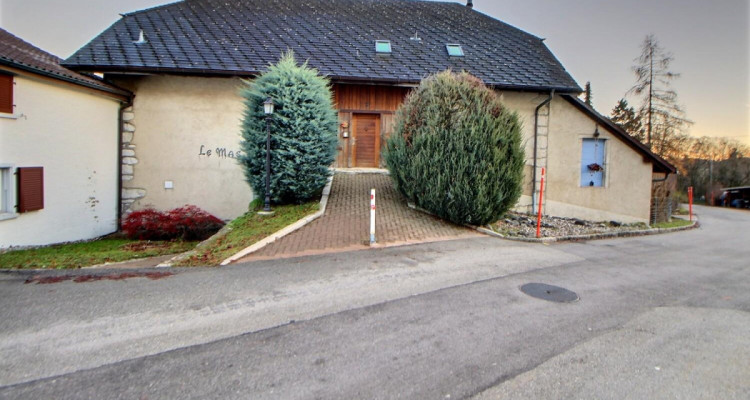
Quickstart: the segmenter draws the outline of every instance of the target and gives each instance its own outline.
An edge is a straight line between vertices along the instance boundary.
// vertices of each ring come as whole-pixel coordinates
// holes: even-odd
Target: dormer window
[[[463,57],[464,53],[460,44],[447,44],[446,47],[449,56],[454,57]]]
[[[392,51],[391,45],[390,41],[386,40],[377,40],[375,43],[375,47],[376,53],[383,54],[390,54]]]

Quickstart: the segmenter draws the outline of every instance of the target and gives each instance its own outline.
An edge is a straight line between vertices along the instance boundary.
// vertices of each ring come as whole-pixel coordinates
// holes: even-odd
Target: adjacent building
[[[119,204],[119,118],[121,105],[128,102],[131,94],[92,76],[80,74],[60,66],[61,60],[0,28],[0,248],[40,245],[93,238],[117,231]]]

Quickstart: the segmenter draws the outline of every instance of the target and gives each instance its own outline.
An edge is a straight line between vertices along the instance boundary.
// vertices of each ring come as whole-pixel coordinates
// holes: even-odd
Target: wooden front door
[[[380,147],[380,114],[352,114],[352,128],[354,142],[352,147],[354,167],[379,167]]]

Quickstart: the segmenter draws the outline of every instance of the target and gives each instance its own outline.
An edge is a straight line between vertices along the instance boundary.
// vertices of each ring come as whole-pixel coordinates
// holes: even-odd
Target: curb
[[[610,232],[584,235],[573,235],[557,237],[532,238],[522,237],[506,236],[483,227],[472,226],[468,226],[480,232],[491,236],[513,241],[536,243],[542,243],[546,244],[555,242],[587,240],[608,239],[612,238],[625,237],[646,236],[688,230],[696,228],[700,226],[696,217],[691,225],[671,228],[655,228],[642,230]]]
[[[297,230],[315,220],[324,214],[327,206],[328,197],[329,197],[334,176],[328,177],[328,181],[323,190],[318,211],[311,215],[307,216],[288,226],[272,234],[258,242],[244,249],[223,261],[218,265],[225,266],[244,257]]]

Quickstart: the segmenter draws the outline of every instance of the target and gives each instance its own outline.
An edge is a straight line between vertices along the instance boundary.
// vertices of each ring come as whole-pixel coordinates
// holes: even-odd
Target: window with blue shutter
[[[605,140],[587,138],[582,140],[582,147],[581,166],[580,171],[581,177],[580,181],[581,187],[600,187],[604,186],[605,161]]]

